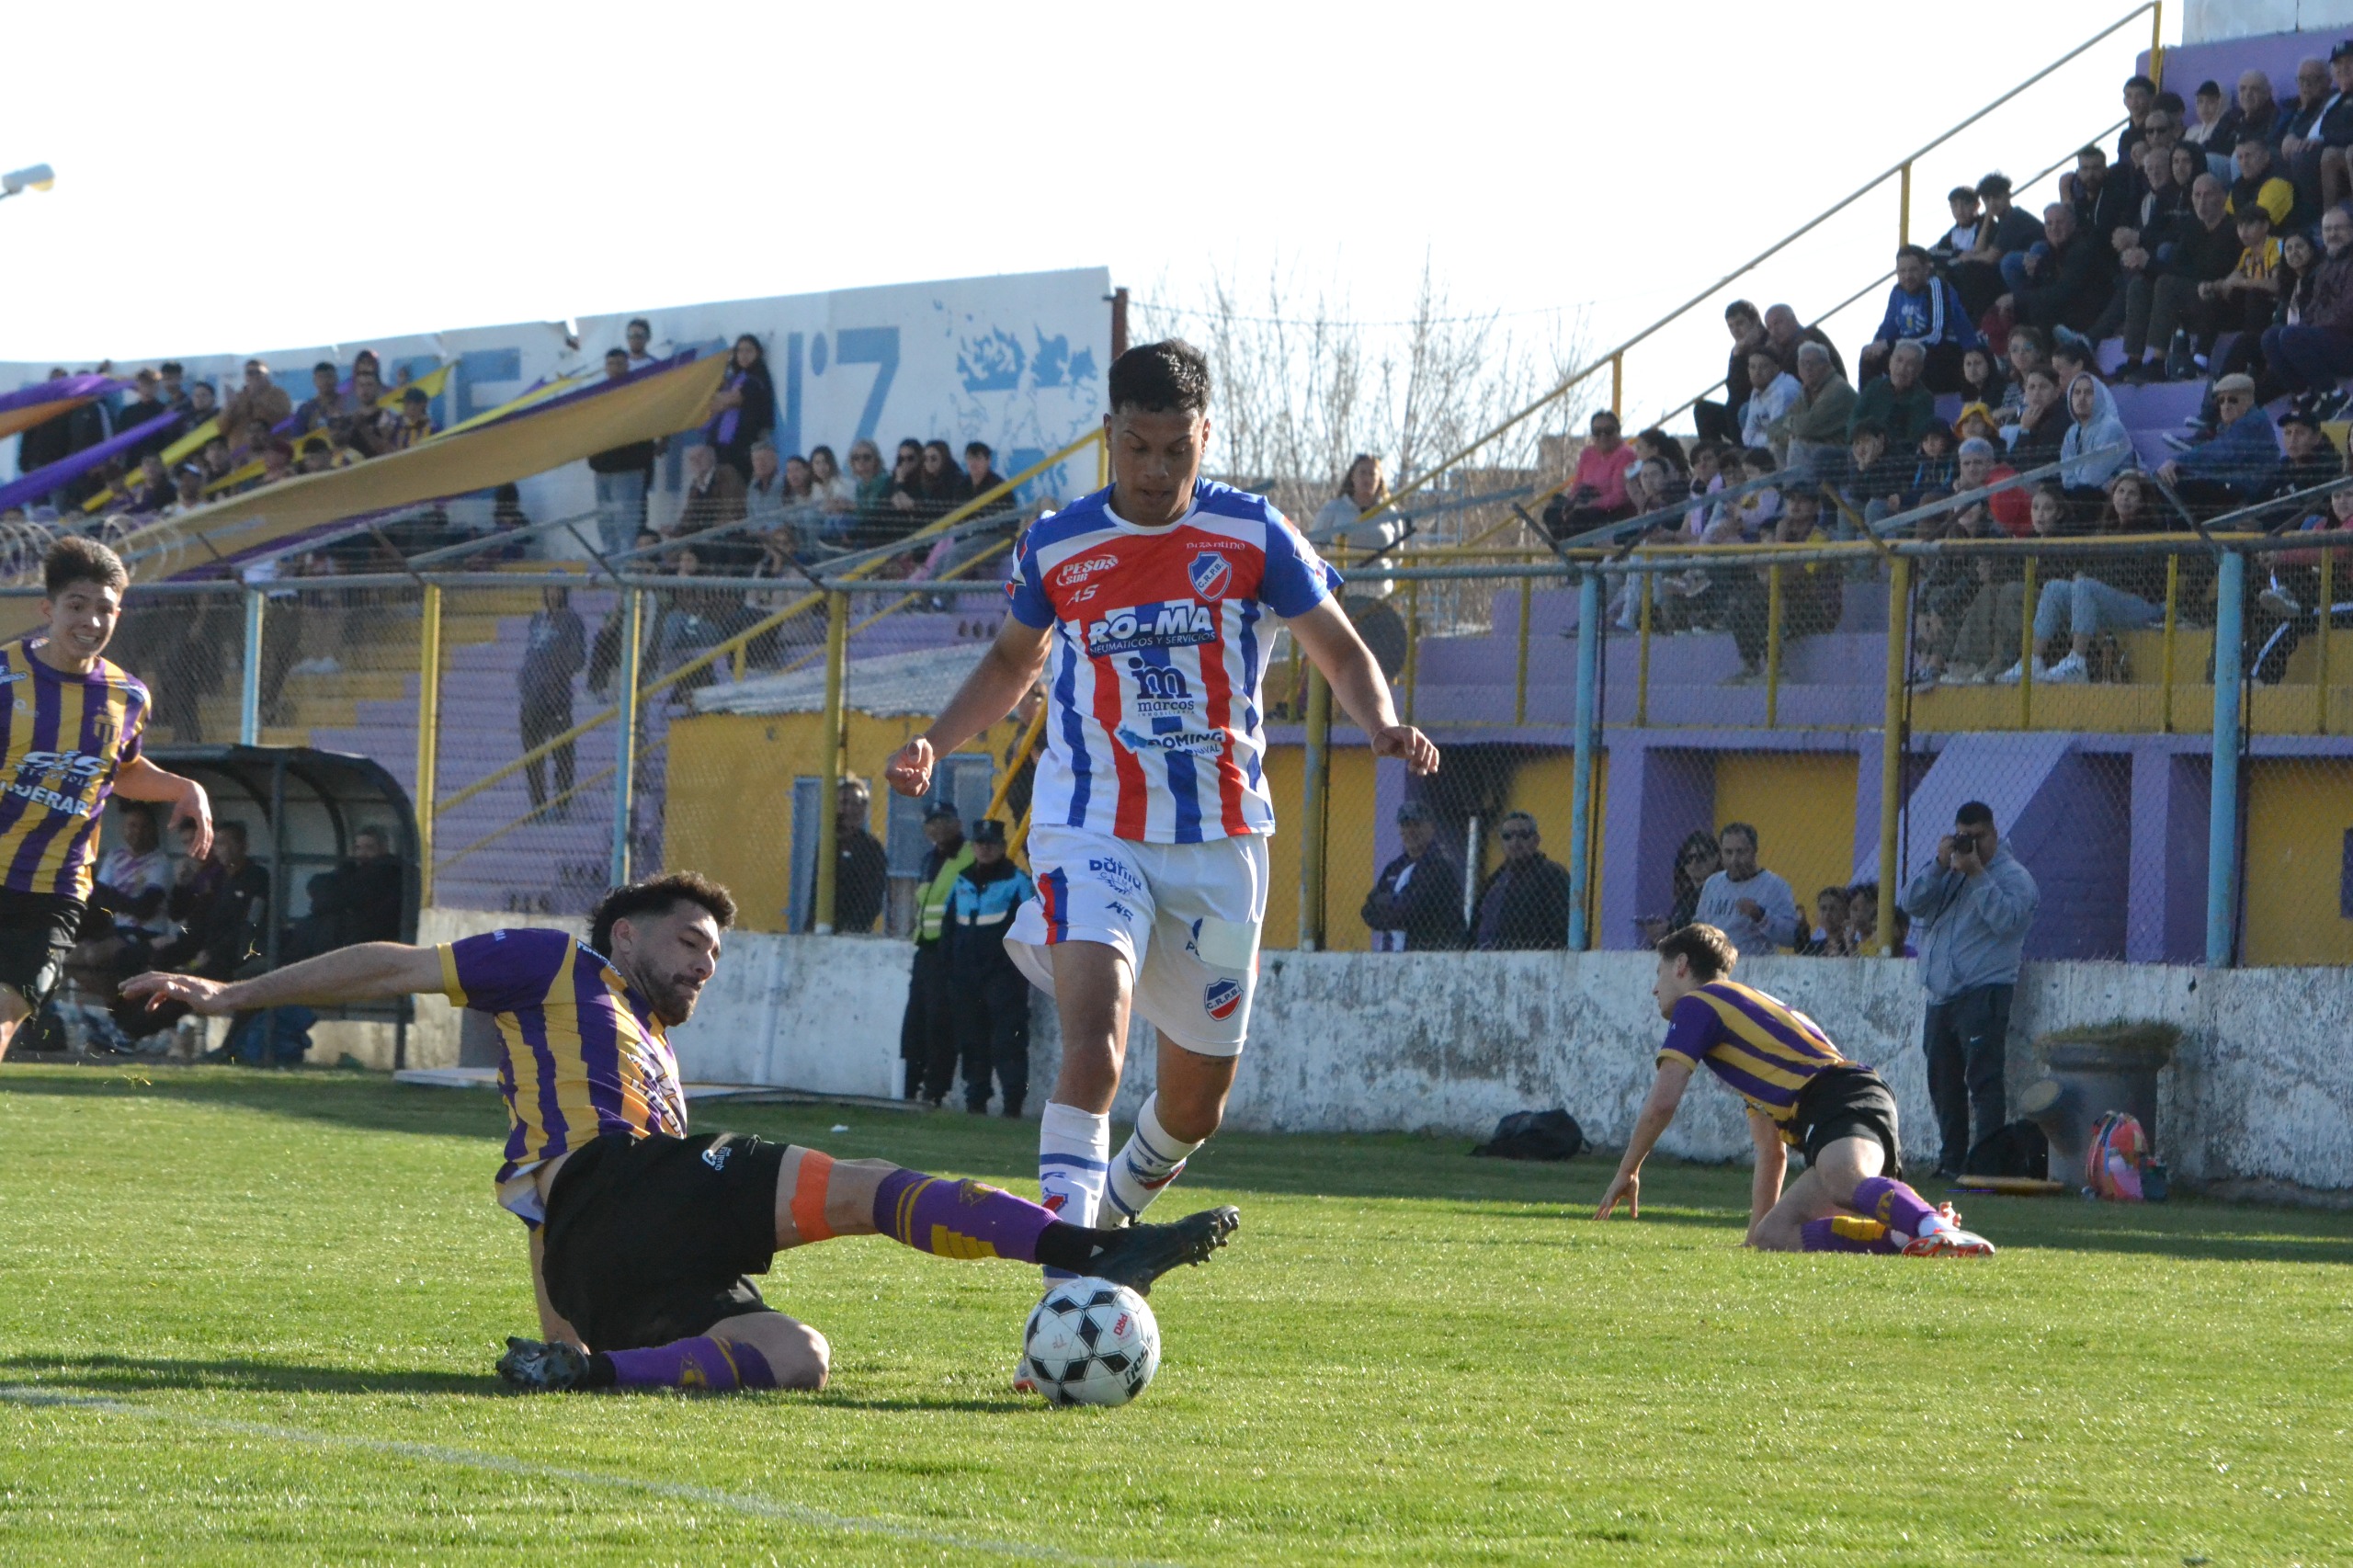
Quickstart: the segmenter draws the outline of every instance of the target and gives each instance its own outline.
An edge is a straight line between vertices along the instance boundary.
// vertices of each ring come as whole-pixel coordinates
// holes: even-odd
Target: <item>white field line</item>
[[[361,1450],[419,1461],[615,1491],[633,1492],[815,1528],[1032,1561],[1076,1564],[1119,1564],[1122,1568],[1156,1568],[1140,1560],[1092,1557],[1048,1545],[958,1535],[871,1517],[837,1514],[799,1504],[696,1485],[585,1471],[441,1445],[363,1437],[283,1426],[205,1417],[120,1400],[22,1386],[0,1386],[0,1402],[27,1407],[63,1407],[165,1422],[210,1431],[313,1448]]]

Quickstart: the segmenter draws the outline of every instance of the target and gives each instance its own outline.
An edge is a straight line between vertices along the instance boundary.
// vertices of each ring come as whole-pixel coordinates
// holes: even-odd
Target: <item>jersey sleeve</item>
[[[440,948],[444,995],[454,1005],[493,1013],[516,1010],[543,1002],[574,939],[563,932],[548,929],[504,929],[466,937]]]
[[[1711,1050],[1722,1039],[1724,1028],[1722,1018],[1714,1008],[1698,995],[1687,995],[1678,1001],[1671,1017],[1668,1033],[1658,1051],[1656,1061],[1663,1062],[1670,1058],[1680,1060],[1696,1070]]]
[[[1269,510],[1266,542],[1266,565],[1259,594],[1260,600],[1277,615],[1288,619],[1305,613],[1336,591],[1343,580],[1285,517]]]
[[[1025,533],[1017,550],[1014,568],[1006,583],[1010,612],[1021,623],[1037,631],[1053,626],[1059,618],[1045,591],[1030,533]]]
[[[144,686],[133,684],[126,709],[123,728],[117,744],[117,770],[137,760],[143,755],[143,734],[152,700]]]

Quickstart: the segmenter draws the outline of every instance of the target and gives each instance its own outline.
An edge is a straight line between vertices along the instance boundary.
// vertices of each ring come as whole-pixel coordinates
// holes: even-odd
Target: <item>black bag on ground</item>
[[[2046,1134],[2035,1122],[2021,1119],[2008,1123],[1984,1138],[1969,1151],[1962,1174],[1975,1176],[2013,1176],[2049,1179],[2049,1145]]]
[[[1515,1112],[1501,1119],[1491,1141],[1472,1150],[1473,1155],[1519,1160],[1561,1161],[1571,1159],[1586,1146],[1579,1123],[1563,1108],[1549,1110]]]

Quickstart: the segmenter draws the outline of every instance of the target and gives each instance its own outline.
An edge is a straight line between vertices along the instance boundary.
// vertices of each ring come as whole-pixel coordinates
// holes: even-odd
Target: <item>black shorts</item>
[[[1896,1176],[1901,1175],[1896,1102],[1884,1082],[1874,1070],[1852,1063],[1825,1069],[1814,1076],[1799,1095],[1791,1127],[1811,1166],[1824,1147],[1839,1138],[1859,1137],[1875,1139],[1885,1152],[1886,1163],[1882,1175]]]
[[[67,896],[0,889],[0,985],[19,994],[30,1013],[37,1013],[61,974],[64,959],[78,939],[85,912],[85,902]]]
[[[543,1275],[551,1304],[594,1350],[637,1348],[699,1335],[724,1318],[766,1308],[748,1275],[767,1273],[776,1246],[775,1201],[786,1146],[746,1136],[720,1133],[691,1137],[602,1135],[574,1150],[557,1175],[545,1202]]]

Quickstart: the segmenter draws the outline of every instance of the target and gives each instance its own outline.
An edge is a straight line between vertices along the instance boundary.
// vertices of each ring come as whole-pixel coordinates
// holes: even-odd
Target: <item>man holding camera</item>
[[[1954,831],[1940,840],[1934,863],[1924,868],[1904,888],[1899,904],[1914,919],[1923,982],[1928,996],[1924,1032],[1928,1084],[1943,1142],[1938,1175],[1963,1174],[1970,1150],[2006,1121],[2005,1060],[2010,1012],[2026,936],[2039,905],[2039,892],[2031,876],[2002,844],[1987,804],[1972,801],[1959,807]]]

